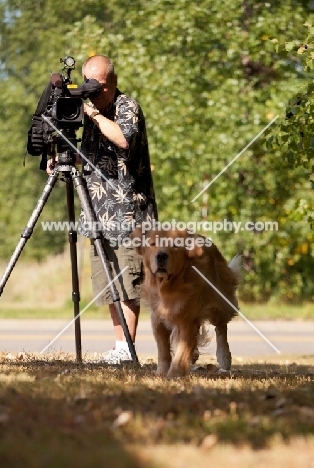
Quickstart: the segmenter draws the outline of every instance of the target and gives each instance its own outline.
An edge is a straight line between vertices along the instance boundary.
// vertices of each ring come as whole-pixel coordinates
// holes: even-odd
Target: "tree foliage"
[[[199,197],[200,192],[276,116],[284,114],[287,100],[298,84],[309,84],[301,65],[301,54],[289,61],[273,46],[272,38],[284,43],[294,41],[305,18],[314,18],[310,2],[255,2],[251,0],[232,0],[225,4],[217,0],[202,0],[195,2],[184,0],[129,0],[112,0],[105,8],[101,0],[87,0],[74,4],[68,0],[47,0],[34,2],[2,1],[1,55],[2,85],[6,98],[0,115],[3,131],[0,138],[2,165],[1,199],[6,201],[1,211],[0,256],[6,258],[15,243],[18,230],[28,218],[30,211],[46,180],[45,174],[37,170],[38,161],[27,156],[26,169],[20,164],[25,146],[25,136],[39,96],[49,77],[49,70],[58,71],[59,58],[68,54],[74,56],[79,66],[75,77],[80,83],[79,67],[90,54],[105,53],[114,59],[121,89],[140,101],[146,115],[152,164],[161,220],[199,221],[278,222],[279,231],[203,232],[217,242],[228,258],[240,251],[243,255],[245,273],[241,293],[244,300],[265,300],[270,298],[292,300],[313,298],[313,282],[311,275],[313,256],[313,235],[302,213],[296,218],[294,208],[299,199],[310,199],[313,193],[307,178],[309,168],[292,166],[288,158],[282,159],[281,147],[265,146],[265,134],[259,138]],[[56,252],[64,247],[65,235],[43,233],[38,228],[26,255],[41,257],[48,251]],[[54,192],[42,219],[65,219],[64,194],[62,188]]]
[[[290,61],[300,68],[300,70],[306,74],[308,79],[293,91],[287,104],[285,113],[271,132],[267,142],[269,150],[273,150],[279,147],[283,159],[289,163],[292,167],[301,167],[305,169],[305,173],[311,182],[312,190],[314,188],[314,95],[314,28],[311,23],[305,21],[304,25],[303,42],[299,39],[295,39],[291,41],[279,42],[275,37],[272,41],[276,46],[277,53],[284,59]],[[314,212],[313,195],[311,192],[308,197],[297,199],[295,214],[297,218],[307,215],[312,228],[314,227]]]

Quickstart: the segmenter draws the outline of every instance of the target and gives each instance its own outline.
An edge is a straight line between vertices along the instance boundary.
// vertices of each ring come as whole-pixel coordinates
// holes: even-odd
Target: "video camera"
[[[68,56],[63,59],[60,59],[60,63],[64,63],[64,67],[62,71],[66,70],[66,76],[56,73],[52,73],[50,81],[52,85],[52,91],[46,110],[46,116],[51,116],[56,122],[58,128],[78,127],[82,126],[82,122],[84,115],[82,99],[85,99],[98,96],[101,90],[101,86],[99,82],[93,79],[84,81],[84,84],[79,86],[72,84],[71,77],[71,73],[75,68],[75,61],[73,57]]]
[[[83,100],[97,97],[101,91],[101,85],[96,79],[87,79],[82,85],[78,86],[72,83],[71,78],[71,73],[75,68],[75,62],[74,58],[67,55],[64,59],[60,58],[60,63],[65,64],[61,73],[52,73],[50,80],[40,99],[36,110],[32,118],[32,125],[28,133],[27,152],[33,156],[38,156],[42,155],[42,161],[40,168],[45,170],[45,161],[48,155],[54,155],[54,145],[57,144],[57,151],[60,152],[67,150],[67,146],[60,136],[53,137],[54,127],[59,130],[71,141],[76,144],[75,130],[78,130],[83,124],[84,111],[83,106]]]

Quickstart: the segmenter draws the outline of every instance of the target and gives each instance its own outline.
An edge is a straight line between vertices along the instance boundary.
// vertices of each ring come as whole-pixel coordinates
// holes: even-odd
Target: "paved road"
[[[0,351],[14,352],[40,352],[51,343],[54,339],[69,323],[65,320],[0,320]],[[303,322],[262,321],[254,322],[254,326],[284,355],[314,355],[314,322]],[[245,322],[239,318],[229,323],[229,339],[231,351],[234,357],[254,357],[273,356],[277,355],[276,351],[266,342]],[[82,317],[81,321],[83,357],[85,353],[103,352],[111,348],[115,340],[110,320],[89,320]],[[139,357],[155,357],[157,353],[156,346],[152,333],[149,320],[140,320],[136,348]],[[75,354],[74,325],[72,324],[64,332],[45,352],[53,352],[62,351]],[[209,330],[213,338],[208,349],[208,355],[214,356],[216,347],[213,326]]]

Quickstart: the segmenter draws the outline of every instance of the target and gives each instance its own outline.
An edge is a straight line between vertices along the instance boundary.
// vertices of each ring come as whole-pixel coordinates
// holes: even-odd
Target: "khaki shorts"
[[[126,247],[122,245],[118,247],[111,247],[109,242],[105,242],[106,252],[112,268],[112,279],[116,278],[114,284],[119,294],[121,301],[134,300],[140,300],[140,294],[141,284],[143,280],[143,263],[141,258],[132,247]],[[91,240],[90,256],[92,277],[92,282],[94,297],[101,293],[95,302],[97,306],[112,304],[113,300],[110,291],[110,287],[105,288],[108,284],[108,279],[97,253],[96,248]],[[119,277],[118,275],[126,266],[128,267]]]

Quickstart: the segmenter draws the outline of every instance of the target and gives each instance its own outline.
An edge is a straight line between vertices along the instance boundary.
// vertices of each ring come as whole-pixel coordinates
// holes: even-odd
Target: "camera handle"
[[[25,245],[31,236],[34,228],[45,205],[58,179],[60,173],[62,173],[66,186],[68,217],[69,225],[73,228],[75,222],[74,201],[74,192],[73,187],[76,188],[81,204],[83,210],[87,220],[91,226],[97,226],[96,218],[90,203],[83,177],[74,164],[75,156],[72,151],[67,151],[63,153],[58,153],[58,167],[53,171],[49,177],[41,195],[25,228],[21,234],[21,238],[15,249],[0,281],[0,296],[22,252]],[[111,295],[129,348],[133,363],[138,364],[139,362],[122,309],[118,292],[115,287],[112,277],[111,266],[106,254],[104,246],[106,241],[103,237],[101,231],[93,231],[93,238],[95,246],[108,280]],[[81,331],[80,322],[79,303],[80,299],[77,260],[77,234],[74,229],[69,232],[68,238],[70,245],[71,264],[72,276],[72,299],[74,306],[75,330],[76,358],[78,362],[82,361]]]

